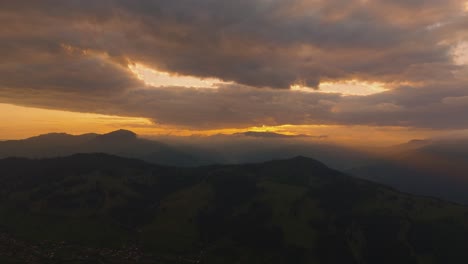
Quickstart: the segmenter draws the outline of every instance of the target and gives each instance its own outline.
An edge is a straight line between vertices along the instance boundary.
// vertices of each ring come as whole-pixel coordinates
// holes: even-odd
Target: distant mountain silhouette
[[[190,138],[190,143],[182,143],[175,141],[161,142],[141,138],[131,131],[125,130],[118,130],[104,135],[88,134],[77,136],[60,133],[54,133],[21,140],[0,142],[0,158],[11,157],[45,158],[52,157],[61,157],[79,153],[104,153],[143,160],[152,163],[164,165],[193,167],[212,164],[237,164],[268,161],[274,159],[286,159],[299,155],[317,158],[335,168],[362,178],[389,185],[399,190],[416,194],[433,196],[468,205],[468,144],[468,140],[412,140],[407,143],[383,149],[376,155],[341,146],[332,145],[320,140],[308,140],[312,138],[297,138],[269,132],[250,132],[234,135],[220,135],[203,139]]]
[[[33,258],[38,263],[222,263],[319,263],[329,264],[356,263],[372,264],[417,263],[465,263],[468,258],[468,208],[436,199],[400,193],[391,188],[349,176],[329,168],[321,162],[304,157],[253,164],[235,165],[219,165],[194,168],[179,168],[154,165],[142,161],[103,154],[78,154],[68,157],[38,160],[20,158],[0,159],[0,259],[8,263],[25,263]],[[15,255],[10,252],[22,252]]]
[[[191,142],[183,144],[178,143],[177,140],[170,143],[140,138],[134,132],[126,130],[118,130],[104,135],[90,134],[75,136],[62,133],[53,133],[22,140],[16,140],[0,142],[0,158],[12,157],[45,158],[66,156],[78,153],[104,153],[139,159],[158,164],[180,166],[196,166],[214,164],[234,164],[250,162],[260,162],[275,159],[285,159],[300,155],[305,155],[319,158],[336,168],[341,169],[355,167],[358,162],[367,159],[365,154],[351,149],[330,144],[325,144],[318,141],[304,141],[308,139],[322,139],[327,136],[314,137],[302,135],[292,136],[269,132],[248,132],[231,135],[220,135],[198,142],[196,138]],[[255,140],[260,138],[265,140]]]
[[[265,132],[247,131],[249,132],[238,133],[234,135],[242,135],[250,137],[267,138],[305,138],[310,137],[312,136],[304,135],[290,135],[273,132]]]
[[[97,140],[104,141],[114,141],[112,142],[119,141],[126,141],[137,140],[137,134],[131,131],[127,130],[119,129],[121,130],[114,131],[107,134],[102,135],[98,135],[95,139]]]
[[[183,151],[159,142],[138,138],[134,132],[126,130],[118,130],[104,135],[94,134],[86,134],[77,136],[61,133],[55,133],[38,136],[23,140],[19,140],[0,142],[0,158],[16,156],[17,157],[40,158],[66,156],[78,153],[104,153],[117,155],[125,157],[141,159],[150,162],[159,164],[185,166],[194,166],[204,164],[201,160]]]
[[[417,194],[435,196],[445,199],[461,203],[468,204],[468,141],[464,140],[451,141],[419,140],[414,140],[404,144],[396,146],[388,150],[388,155],[374,160],[363,166],[358,166],[346,171],[351,174],[374,181],[389,185],[403,191]]]

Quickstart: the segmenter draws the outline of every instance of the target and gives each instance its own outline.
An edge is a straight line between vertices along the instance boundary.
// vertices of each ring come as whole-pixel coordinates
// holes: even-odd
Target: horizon
[[[230,138],[235,139],[240,136],[252,140],[268,140],[273,141],[277,140],[287,142],[301,141],[311,143],[332,145],[353,148],[357,150],[372,150],[373,148],[378,149],[382,147],[392,147],[416,141],[432,141],[441,138],[410,138],[407,140],[399,140],[392,141],[387,144],[379,144],[363,145],[369,142],[367,139],[357,143],[356,142],[348,144],[342,142],[329,139],[328,135],[314,135],[285,133],[281,131],[269,130],[261,130],[258,128],[252,128],[224,131],[229,133],[224,133],[223,130],[217,131],[207,134],[200,133],[187,135],[171,134],[138,134],[138,129],[135,131],[128,128],[115,128],[99,131],[100,132],[91,131],[69,132],[59,130],[40,133],[35,134],[29,131],[25,134],[21,136],[15,133],[15,137],[9,138],[0,138],[0,141],[20,141],[43,136],[52,135],[62,135],[79,136],[92,134],[101,135],[105,135],[120,131],[125,131],[133,133],[139,138],[148,140],[165,142],[168,138],[170,142],[176,142],[180,139],[181,143],[191,139],[206,139],[222,137],[228,142]],[[468,140],[468,136],[464,139]]]
[[[388,146],[420,138],[452,138],[468,136],[468,78],[468,9],[466,0],[396,2],[375,0],[369,1],[354,0],[343,5],[340,0],[326,1],[265,1],[259,0],[220,4],[204,0],[189,3],[145,0],[140,2],[112,0],[100,3],[90,1],[57,3],[30,1],[5,3],[0,14],[0,36],[5,44],[0,49],[4,59],[0,65],[0,139],[18,139],[51,132],[63,132],[73,134],[110,131],[116,128],[125,128],[146,136],[171,135],[185,137],[196,135],[234,134],[248,131],[271,132],[293,135],[325,136],[335,144],[361,146],[369,145]]]
[[[450,138],[451,131],[441,131],[421,130],[409,131],[404,128],[398,127],[376,128],[365,126],[315,125],[292,125],[268,126],[206,130],[193,130],[182,128],[169,129],[163,126],[158,126],[151,123],[152,121],[144,118],[115,116],[90,113],[85,113],[20,106],[0,103],[0,108],[8,109],[5,115],[0,115],[0,141],[20,140],[51,133],[64,133],[72,135],[79,135],[91,133],[103,134],[122,129],[134,132],[143,138],[154,139],[167,137],[182,138],[203,137],[207,138],[219,135],[231,136],[248,132],[267,133],[273,133],[290,136],[305,136],[311,140],[319,140],[329,144],[347,146],[358,148],[369,148],[369,144],[376,147],[384,147],[407,143],[408,141],[442,138]],[[458,137],[463,138],[468,138],[468,130],[460,133]],[[368,136],[375,133],[373,137]]]

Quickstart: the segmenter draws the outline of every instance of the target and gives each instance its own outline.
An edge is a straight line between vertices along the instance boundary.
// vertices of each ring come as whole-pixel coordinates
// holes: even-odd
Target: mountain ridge
[[[64,133],[53,133],[45,134],[23,140],[16,140],[0,142],[0,158],[11,156],[37,158],[47,158],[67,156],[78,153],[104,153],[122,156],[129,158],[135,158],[158,164],[185,166],[193,166],[203,164],[197,158],[179,149],[157,141],[152,141],[140,138],[132,131],[122,129],[103,134],[96,134],[90,133],[79,135],[72,135]]]
[[[40,243],[45,240],[53,242],[66,241],[67,245],[84,245],[98,252],[107,248],[121,252],[121,245],[138,247],[142,256],[172,260],[162,263],[180,263],[177,259],[188,259],[208,264],[223,263],[340,263],[412,263],[462,263],[468,254],[463,245],[468,245],[468,208],[436,199],[402,193],[383,185],[359,179],[329,168],[323,163],[303,156],[254,164],[214,165],[191,168],[159,166],[142,161],[104,154],[77,154],[69,157],[42,159],[9,158],[0,160],[0,225],[12,235],[28,243]],[[51,246],[47,249],[55,252],[53,259],[43,263],[60,262],[64,251],[60,247]],[[79,254],[80,247],[74,247],[77,251],[67,252],[68,256]],[[123,264],[140,263],[121,259]],[[0,241],[0,257],[2,250],[2,241]]]
[[[212,164],[241,164],[286,158],[298,155],[304,155],[320,159],[334,168],[362,178],[392,186],[400,191],[427,196],[437,197],[459,203],[468,204],[468,181],[466,177],[468,170],[467,162],[466,140],[414,140],[392,147],[376,150],[375,154],[362,152],[322,143],[309,143],[301,138],[263,137],[259,140],[245,135],[236,135],[203,139],[198,142],[187,141],[184,143],[176,140],[154,141],[137,136],[134,132],[126,130],[117,130],[101,135],[90,133],[76,136],[63,133],[46,134],[24,140],[0,142],[0,158],[11,156],[36,158],[68,156],[77,153],[105,153],[143,160],[151,163],[172,166],[196,167]]]

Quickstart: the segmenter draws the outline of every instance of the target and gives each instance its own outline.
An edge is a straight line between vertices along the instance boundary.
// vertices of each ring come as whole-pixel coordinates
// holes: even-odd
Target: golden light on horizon
[[[138,130],[143,127],[151,126],[152,122],[146,118],[113,116],[88,113],[82,113],[26,107],[0,103],[0,140],[25,138],[53,132],[63,132],[72,134],[97,133],[103,133],[122,128],[129,128]]]
[[[278,126],[261,126],[245,128],[230,128],[210,130],[198,130],[171,129],[169,133],[149,134],[143,135],[148,137],[159,136],[174,136],[178,137],[191,136],[206,137],[218,135],[229,135],[238,134],[250,131],[257,132],[268,132],[277,133],[285,135],[304,135],[300,140],[329,144],[335,144],[352,147],[360,148],[383,147],[395,145],[407,142],[414,139],[425,139],[437,136],[439,132],[428,129],[412,129],[401,127],[386,127],[364,126],[325,125],[280,125]]]
[[[130,130],[143,137],[165,136],[184,137],[196,136],[205,137],[220,135],[232,135],[250,131],[257,132],[270,132],[288,135],[304,135],[303,140],[308,140],[352,146],[387,146],[402,143],[412,139],[428,138],[436,134],[435,131],[420,129],[412,129],[397,127],[349,126],[337,125],[289,125],[267,126],[263,125],[239,128],[228,128],[200,130],[170,126],[159,125],[146,118],[113,116],[88,113],[82,113],[26,107],[0,103],[0,140],[19,139],[55,132],[73,134],[98,133],[102,134],[121,129]]]

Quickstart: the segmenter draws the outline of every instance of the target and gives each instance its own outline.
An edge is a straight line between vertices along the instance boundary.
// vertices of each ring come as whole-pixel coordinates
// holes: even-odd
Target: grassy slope
[[[464,207],[434,199],[408,195],[380,185],[346,176],[315,161],[303,158],[252,165],[214,166],[195,169],[182,169],[153,166],[137,161],[102,155],[77,155],[67,158],[38,161],[13,159],[0,161],[0,224],[3,229],[26,241],[66,241],[83,246],[119,248],[136,244],[145,251],[165,258],[167,262],[200,260],[204,263],[459,263],[468,258],[468,210]]]

